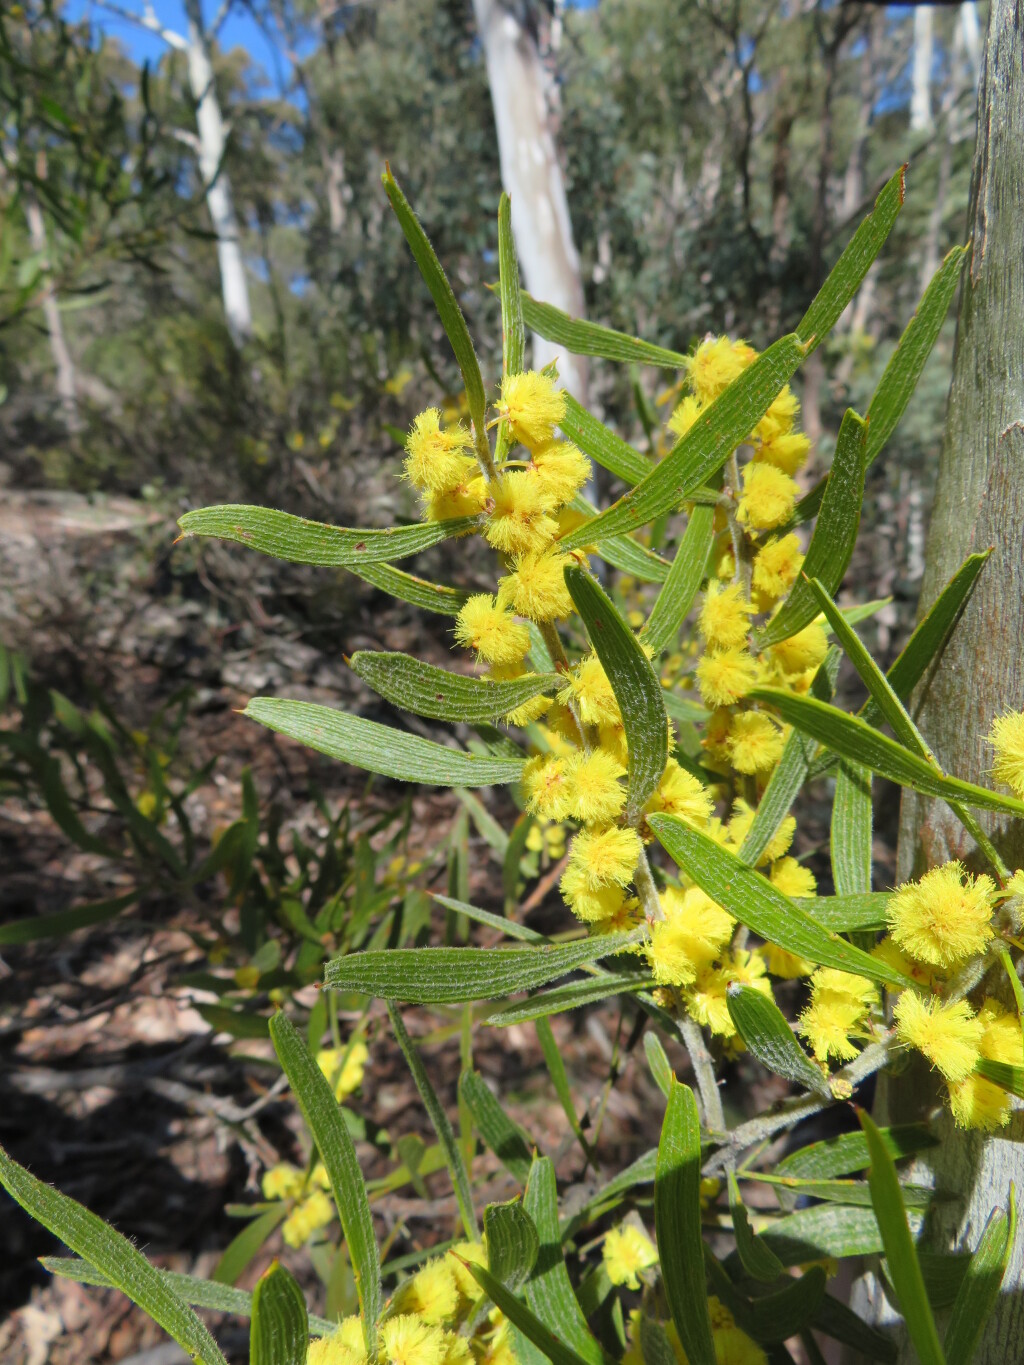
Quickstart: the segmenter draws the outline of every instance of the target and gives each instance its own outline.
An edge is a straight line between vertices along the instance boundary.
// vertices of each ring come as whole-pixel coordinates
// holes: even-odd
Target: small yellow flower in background
[[[1024,897],[1024,870],[1016,870],[1008,880],[1004,889],[1005,897]]]
[[[363,1365],[367,1357],[361,1322],[359,1316],[351,1316],[344,1319],[336,1331],[331,1335],[310,1341],[305,1365]]]
[[[528,628],[515,620],[511,612],[498,605],[495,599],[487,594],[477,594],[470,597],[458,613],[454,633],[458,644],[475,650],[480,659],[488,663],[501,665],[521,662],[528,651],[530,642]]]
[[[733,765],[738,772],[750,775],[762,775],[770,772],[781,758],[785,743],[783,732],[771,718],[763,713],[749,711],[734,716],[728,739],[728,751]]]
[[[754,560],[752,578],[753,587],[768,598],[773,600],[788,592],[797,578],[804,558],[799,538],[796,533],[790,533],[780,538],[773,536],[760,548]]]
[[[585,888],[596,891],[611,884],[626,886],[631,880],[642,850],[640,838],[633,829],[612,827],[599,832],[584,831],[577,835],[570,846],[569,869],[578,870]]]
[[[496,484],[491,485],[492,508],[484,529],[484,536],[494,548],[506,554],[517,557],[543,549],[551,543],[558,531],[558,524],[550,514],[550,508],[540,482],[530,471],[516,469],[502,474]]]
[[[446,1334],[441,1328],[427,1323],[412,1314],[402,1314],[387,1320],[381,1324],[379,1335],[380,1353],[391,1365],[442,1365],[447,1351]]]
[[[742,340],[733,340],[726,336],[709,337],[700,343],[689,360],[687,373],[690,384],[697,398],[703,403],[713,401],[732,383],[757,356],[757,351]]]
[[[636,1290],[640,1287],[639,1273],[657,1264],[659,1259],[656,1247],[641,1230],[630,1224],[626,1224],[611,1230],[606,1236],[603,1251],[603,1262],[611,1283]]]
[[[294,1248],[302,1246],[314,1232],[330,1223],[334,1216],[334,1206],[327,1194],[320,1190],[314,1190],[296,1206],[282,1224],[282,1237],[286,1244]]]
[[[655,979],[662,985],[689,986],[696,980],[698,973],[719,957],[729,941],[735,926],[734,918],[696,886],[683,891],[669,887],[660,898],[665,918],[651,925],[651,938],[644,948]]]
[[[702,699],[707,706],[714,708],[731,705],[745,697],[760,679],[757,661],[743,649],[729,649],[705,655],[697,666],[696,674]]]
[[[771,868],[770,879],[773,885],[783,894],[792,898],[813,897],[817,891],[816,879],[810,869],[792,857],[784,857],[774,862]]]
[[[523,785],[527,808],[530,812],[548,819],[559,821],[568,817],[571,807],[571,794],[568,781],[569,758],[553,755],[541,755],[529,760],[523,768]]]
[[[587,825],[608,823],[619,815],[625,802],[626,792],[620,781],[626,771],[615,758],[598,748],[588,753],[581,752],[567,762],[566,783],[569,794],[569,814],[576,820]]]
[[[529,448],[540,447],[552,441],[555,429],[565,416],[566,406],[566,392],[557,388],[555,379],[534,370],[506,376],[502,381],[500,400],[497,405],[499,413],[508,421],[515,439]]]
[[[367,1045],[361,1040],[357,1040],[346,1049],[324,1048],[317,1053],[317,1062],[321,1071],[332,1084],[336,1100],[340,1101],[355,1091],[362,1083],[366,1063],[369,1055]]]
[[[876,987],[867,978],[829,968],[818,968],[811,977],[811,1001],[798,1018],[797,1029],[809,1042],[818,1061],[823,1062],[830,1057],[847,1062],[857,1055],[857,1050],[849,1036],[862,1025],[868,1012],[877,999]]]
[[[266,1170],[262,1178],[261,1186],[264,1197],[269,1200],[281,1200],[296,1197],[300,1192],[304,1183],[304,1173],[289,1163],[280,1163]]]
[[[555,441],[532,451],[532,470],[540,485],[549,510],[559,508],[572,501],[593,475],[590,460],[571,443]]]
[[[692,427],[702,410],[702,405],[698,398],[692,395],[686,395],[674,409],[667,423],[669,430],[679,438],[683,437]]]
[[[991,774],[997,781],[1007,785],[1017,797],[1024,799],[1024,712],[1011,711],[995,719],[987,737],[988,743],[995,749],[996,760]]]
[[[657,790],[648,803],[646,810],[651,813],[656,812],[677,816],[697,826],[703,826],[713,813],[713,800],[709,791],[699,779],[685,769],[673,758],[669,758]]]
[[[590,653],[582,658],[570,676],[566,685],[559,694],[559,700],[566,704],[576,703],[582,723],[589,725],[617,725],[621,723],[621,715],[615,695],[603,666],[595,653]]]
[[[476,467],[474,458],[466,453],[472,443],[469,433],[459,425],[443,429],[441,425],[441,412],[435,408],[431,408],[416,416],[406,440],[405,476],[419,491],[431,494],[443,494],[452,492],[472,478]]]
[[[459,1308],[459,1289],[451,1265],[450,1258],[436,1258],[429,1261],[411,1278],[399,1287],[394,1296],[393,1311],[397,1314],[415,1314],[428,1324],[439,1325],[454,1318]]]
[[[786,674],[798,673],[820,666],[827,653],[828,641],[826,631],[819,623],[812,623],[796,634],[773,646],[770,652],[772,657]]]
[[[514,560],[512,572],[499,580],[497,598],[499,606],[510,609],[519,615],[540,623],[568,617],[576,610],[565,582],[564,569],[573,559],[553,548],[543,550],[531,552]]]
[[[980,1045],[984,1029],[966,1001],[946,1003],[934,997],[924,999],[913,990],[904,990],[898,999],[894,1011],[899,1039],[922,1053],[947,1081],[955,1084],[963,1081],[972,1073],[980,1055]]]
[[[772,464],[750,462],[742,471],[743,490],[739,498],[737,519],[755,530],[770,530],[776,528],[789,518],[795,504],[799,491],[797,483],[787,474]]]
[[[920,880],[900,886],[887,904],[886,913],[893,941],[915,959],[938,967],[949,968],[983,952],[993,936],[991,919],[996,889],[994,882],[986,875],[972,877],[957,860],[926,872]]]
[[[698,629],[710,649],[719,650],[737,647],[744,644],[750,631],[749,619],[756,609],[744,598],[741,584],[724,585],[716,580],[710,580],[698,619]]]
[[[780,433],[771,440],[763,443],[755,451],[753,458],[755,462],[770,464],[791,476],[795,475],[807,461],[810,451],[810,439],[802,433]]]

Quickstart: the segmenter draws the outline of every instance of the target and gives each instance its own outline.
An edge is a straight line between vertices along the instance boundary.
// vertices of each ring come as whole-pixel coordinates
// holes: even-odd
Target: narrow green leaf
[[[533,1163],[524,1198],[524,1208],[531,1218],[539,1236],[539,1253],[525,1289],[528,1304],[538,1319],[570,1348],[575,1356],[593,1365],[607,1365],[604,1353],[589,1329],[573,1290],[563,1256],[558,1215],[555,1169],[548,1158],[536,1158]]]
[[[916,387],[926,361],[941,330],[957,288],[968,248],[955,246],[947,255],[933,277],[884,372],[869,405],[868,463],[872,463],[884,446],[901,417]]]
[[[1024,1098],[1024,1065],[1017,1065],[981,1058],[975,1068],[977,1074],[1018,1098]]]
[[[635,823],[658,785],[667,761],[667,739],[668,725],[661,684],[640,643],[597,581],[583,570],[570,566],[565,569],[565,581],[599,659],[604,668],[621,711],[628,749],[628,785],[625,815],[628,821]]]
[[[459,1095],[468,1108],[478,1132],[485,1143],[517,1181],[524,1186],[528,1178],[532,1161],[531,1149],[534,1144],[527,1133],[510,1119],[479,1073],[463,1070],[459,1083]]]
[[[831,817],[830,852],[834,884],[840,896],[870,893],[873,856],[873,812],[870,770],[850,760],[841,760],[838,770]]]
[[[603,1214],[638,1186],[653,1183],[656,1175],[657,1149],[651,1149],[601,1187],[569,1218],[562,1221],[562,1241],[574,1235],[576,1228],[583,1226],[597,1216],[599,1210]]]
[[[456,616],[471,594],[461,589],[436,583],[398,569],[388,562],[375,562],[371,564],[362,563],[357,567],[350,565],[346,566],[350,572],[393,597],[410,604],[420,609],[443,615]]]
[[[499,286],[502,318],[502,373],[504,377],[522,372],[525,367],[525,331],[523,318],[519,269],[511,219],[511,202],[507,193],[503,192],[499,201],[498,228]],[[501,462],[512,443],[511,431],[506,418],[499,423],[495,454],[496,462]]]
[[[472,1192],[467,1170],[450,1122],[439,1100],[419,1053],[408,1033],[394,1001],[389,999],[387,1003],[388,1012],[395,1035],[436,1133],[449,1171],[466,1237],[471,1241],[479,1241],[479,1231],[474,1210]]]
[[[234,1286],[270,1236],[287,1216],[288,1206],[282,1202],[275,1205],[250,1221],[231,1241],[220,1257],[211,1274],[212,1280],[226,1286]],[[201,1306],[209,1306],[194,1300]]]
[[[50,938],[63,938],[81,929],[110,921],[123,913],[138,901],[141,892],[134,890],[121,896],[76,907],[71,910],[10,921],[0,925],[0,947],[7,947]]]
[[[670,570],[641,633],[642,640],[658,654],[671,646],[691,608],[704,577],[713,540],[714,508],[709,506],[695,506],[691,512],[686,530],[679,544]]]
[[[832,706],[807,697],[799,697],[778,689],[759,686],[750,693],[750,698],[773,706],[785,720],[844,758],[860,762],[876,774],[927,795],[960,802],[972,807],[1004,811],[1020,816],[1024,814],[1024,802],[989,791],[958,779],[942,776],[929,763],[859,719]]]
[[[432,296],[443,326],[462,374],[470,414],[479,438],[485,439],[485,399],[483,382],[476,354],[463,314],[443,269],[419,221],[388,166],[382,177],[384,187],[416,262]]]
[[[754,989],[733,984],[727,990],[727,1005],[730,1016],[746,1046],[769,1070],[825,1098],[831,1098],[828,1084],[820,1069],[813,1064],[795,1037],[793,1030],[771,998]]]
[[[242,714],[323,754],[371,772],[402,781],[421,782],[436,786],[481,786],[514,782],[521,776],[523,760],[467,753],[327,706],[278,698],[253,698]]]
[[[574,1135],[589,1159],[591,1153],[579,1121],[572,1087],[569,1081],[564,1060],[547,1018],[542,1016],[535,1020],[535,1028],[547,1069],[557,1096]]]
[[[687,356],[589,321],[577,319],[552,305],[538,301],[524,290],[522,296],[523,315],[527,326],[545,339],[565,347],[573,354],[602,358],[622,363],[635,363],[676,370],[685,368],[688,362]]]
[[[476,524],[471,517],[382,529],[350,529],[311,521],[274,509],[245,505],[224,505],[197,509],[182,516],[178,522],[183,537],[207,536],[241,544],[260,553],[285,561],[325,567],[359,568],[379,561],[391,561],[409,556],[451,537],[473,529]]]
[[[870,1361],[878,1361],[885,1365],[896,1365],[898,1357],[898,1347],[893,1340],[877,1329],[869,1325],[855,1312],[840,1300],[826,1293],[812,1320],[813,1327],[843,1344],[851,1347]]]
[[[521,813],[517,818],[509,837],[503,861],[502,874],[502,886],[504,897],[504,905],[506,917],[514,912],[517,903],[521,872],[521,861],[526,851],[527,840],[536,822],[533,816],[527,813]]]
[[[807,580],[818,578],[832,593],[837,590],[843,579],[851,557],[859,527],[865,480],[867,425],[852,409],[847,409],[839,431],[832,467],[821,508],[803,565],[803,570],[780,609],[759,635],[761,643],[766,646],[788,639],[812,622],[821,609]]]
[[[555,1365],[592,1365],[565,1344],[561,1337],[550,1330],[528,1306],[504,1287],[498,1279],[482,1267],[470,1262],[464,1262],[467,1270],[471,1273],[487,1296],[522,1335],[538,1349],[544,1357]]]
[[[636,578],[641,582],[666,583],[670,569],[670,563],[655,552],[643,546],[628,535],[603,537],[597,544],[596,552],[600,558],[613,567]],[[583,498],[575,501],[582,502]]]
[[[807,1180],[758,1172],[740,1172],[747,1178],[769,1184],[774,1188],[804,1198],[820,1199],[835,1203],[861,1207],[872,1207],[870,1187],[862,1181],[844,1180]],[[936,1191],[928,1186],[900,1184],[901,1191],[905,1205],[909,1208],[927,1209],[936,1197]]]
[[[616,974],[611,973],[572,983],[535,995],[524,1001],[511,1004],[487,1019],[489,1025],[505,1028],[513,1024],[547,1017],[579,1008],[585,1005],[598,1002],[612,996],[650,989],[654,986],[653,980],[635,972],[623,972]]]
[[[886,908],[891,897],[890,892],[868,892],[821,897],[797,898],[794,902],[814,919],[827,928],[843,933],[853,931],[884,930],[887,926]]]
[[[488,1269],[509,1291],[516,1292],[528,1277],[536,1262],[540,1244],[537,1229],[518,1198],[504,1203],[487,1205],[484,1216],[484,1235],[488,1252]]]
[[[672,858],[708,895],[764,939],[816,963],[902,987],[913,987],[913,981],[858,949],[810,918],[766,879],[704,835],[673,816],[649,815],[649,825]]]
[[[615,954],[635,940],[631,931],[576,940],[564,944],[522,949],[489,949],[466,947],[432,947],[366,951],[334,959],[325,966],[324,982],[329,988],[418,1004],[447,1004],[504,997],[541,986],[599,958]]]
[[[730,1170],[728,1174],[729,1203],[738,1255],[747,1273],[755,1279],[767,1283],[772,1283],[785,1273],[785,1268],[766,1244],[762,1243],[754,1232],[742,1200],[738,1183],[734,1172]]]
[[[862,1110],[859,1116],[871,1157],[869,1180],[875,1214],[882,1237],[891,1277],[898,1296],[908,1333],[922,1365],[946,1365],[943,1353],[907,1219],[894,1164],[869,1115]]]
[[[651,461],[635,449],[591,414],[570,395],[566,394],[566,414],[560,425],[563,434],[593,461],[631,486],[641,481],[654,467]]]
[[[867,1168],[872,1158],[865,1137],[861,1132],[851,1132],[807,1145],[784,1157],[775,1168],[776,1176],[806,1179],[826,1179],[850,1174]],[[923,1124],[910,1124],[878,1129],[879,1139],[894,1160],[900,1160],[936,1145],[937,1140]]]
[[[633,532],[680,504],[690,492],[706,482],[724,463],[731,452],[749,435],[804,358],[804,348],[794,335],[779,339],[756,359],[704,412],[662,461],[633,488],[594,520],[583,525],[559,542],[564,549],[577,548],[605,537]]]
[[[1008,1199],[1008,1214],[996,1213],[989,1221],[970,1260],[965,1277],[955,1300],[945,1335],[944,1348],[947,1365],[971,1365],[980,1337],[994,1310],[1015,1243],[1016,1217],[1014,1189],[1011,1184]]]
[[[644,1049],[652,1076],[662,1093],[668,1098],[673,1078],[673,1071],[660,1039],[653,1030],[647,1029],[644,1034]]]
[[[250,1365],[305,1365],[309,1336],[306,1305],[301,1289],[291,1274],[275,1260],[258,1281],[253,1294],[250,1336]]]
[[[253,1296],[250,1292],[213,1280],[206,1280],[172,1271],[158,1270],[158,1274],[183,1301],[193,1306],[243,1317],[251,1317]],[[41,1265],[51,1272],[79,1283],[101,1287],[112,1287],[110,1278],[79,1257],[39,1257]],[[329,1335],[336,1330],[337,1323],[309,1314],[308,1321],[310,1333],[317,1336]],[[287,1210],[282,1208],[281,1219]]]
[[[797,335],[812,349],[819,345],[846,308],[882,247],[902,207],[905,193],[905,165],[888,182],[877,198],[872,212],[860,225],[797,328]]]
[[[366,1188],[352,1140],[328,1081],[311,1055],[299,1033],[280,1010],[270,1021],[271,1038],[282,1068],[287,1076],[305,1122],[313,1138],[330,1181],[353,1271],[358,1296],[367,1351],[372,1354],[376,1348],[376,1326],[382,1311],[379,1256]]]
[[[699,1121],[695,1099],[689,1087],[674,1081],[670,1092],[658,1150],[654,1198],[657,1240],[665,1294],[676,1329],[690,1365],[717,1365],[708,1310],[700,1202],[701,1156]]]
[[[798,1265],[832,1256],[840,1259],[845,1257],[877,1254],[883,1250],[883,1243],[873,1209],[827,1203],[801,1209],[778,1220],[759,1234],[786,1266]],[[909,1216],[914,1233],[919,1232],[924,1215],[912,1212]]]
[[[557,674],[531,675],[507,681],[492,681],[456,673],[424,662],[405,653],[381,651],[358,651],[349,659],[352,670],[376,692],[394,705],[418,715],[446,721],[472,723],[498,718],[515,709],[534,697],[557,687],[560,681]]]
[[[77,1202],[35,1178],[0,1148],[0,1182],[20,1206],[77,1254],[108,1277],[110,1283],[140,1307],[200,1365],[226,1365],[226,1361],[210,1333],[177,1292],[127,1239]]]
[[[550,942],[545,935],[504,916],[495,914],[454,898],[433,893],[431,898],[447,910],[455,914],[461,914],[476,922],[497,930],[508,937],[519,941],[542,944]]]
[[[640,1314],[640,1346],[644,1365],[678,1365],[678,1358],[667,1333],[660,1323],[644,1314]]]

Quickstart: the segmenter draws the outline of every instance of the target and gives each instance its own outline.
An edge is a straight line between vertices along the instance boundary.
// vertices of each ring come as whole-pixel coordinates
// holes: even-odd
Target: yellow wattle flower
[[[630,1224],[625,1224],[608,1232],[603,1249],[603,1264],[613,1285],[621,1285],[634,1290],[640,1288],[639,1273],[656,1265],[659,1258],[655,1245],[642,1231]]]
[[[987,737],[988,742],[995,751],[995,762],[991,774],[997,781],[1007,785],[1018,798],[1024,799],[1024,712],[1011,711],[995,719]]]
[[[965,1000],[946,1003],[935,997],[924,999],[914,990],[904,990],[898,998],[894,1010],[898,1039],[922,1053],[947,1081],[955,1084],[963,1081],[971,1074],[978,1060],[984,1027]]]
[[[421,492],[431,495],[449,494],[472,478],[477,466],[472,456],[465,453],[471,446],[470,434],[460,424],[442,430],[440,410],[431,407],[415,418],[406,441],[405,477]]]
[[[995,883],[987,875],[971,876],[958,860],[927,871],[918,881],[902,884],[887,903],[886,913],[891,935],[897,945],[919,961],[946,969],[952,968],[984,952],[993,935],[991,921],[996,891]]]
[[[529,628],[515,620],[511,612],[502,607],[489,594],[476,594],[468,599],[459,612],[456,621],[454,635],[459,644],[475,650],[479,658],[492,665],[503,665],[521,662],[530,648]]]
[[[555,429],[565,416],[566,406],[566,392],[557,388],[555,380],[545,374],[533,370],[506,376],[502,382],[500,399],[497,405],[499,413],[508,421],[515,439],[529,448],[544,446],[552,441]]]
[[[737,520],[755,530],[772,530],[787,520],[793,511],[799,492],[798,486],[790,476],[772,464],[749,462],[742,471],[743,488],[738,501]]]

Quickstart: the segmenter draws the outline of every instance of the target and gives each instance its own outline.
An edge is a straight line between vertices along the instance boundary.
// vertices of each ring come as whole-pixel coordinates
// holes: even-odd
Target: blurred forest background
[[[398,481],[404,428],[429,403],[459,408],[458,371],[379,182],[388,160],[455,283],[487,377],[500,375],[496,212],[503,179],[511,193],[526,287],[569,311],[684,352],[706,333],[728,331],[762,347],[796,322],[885,179],[909,161],[907,206],[854,304],[798,381],[814,476],[827,466],[843,408],[864,405],[941,256],[964,236],[984,7],[859,4],[819,0],[153,0],[0,3],[0,861],[0,961],[4,990],[0,1032],[15,1064],[0,1084],[0,1138],[35,1169],[160,1251],[184,1250],[183,1269],[228,1240],[218,1212],[284,1140],[252,1125],[258,1086],[211,1038],[247,1036],[232,1012],[281,985],[272,924],[306,938],[308,980],[318,975],[330,897],[379,911],[398,897],[424,919],[421,884],[461,887],[506,852],[485,806],[457,795],[396,797],[249,727],[232,710],[258,690],[376,711],[342,657],[366,645],[444,656],[448,623],[399,605],[356,577],[259,561],[217,545],[172,547],[175,519],[190,505],[256,501],[341,525],[383,525],[416,515],[411,491]],[[885,458],[870,470],[862,538],[847,582],[858,598],[893,598],[864,628],[877,655],[891,659],[913,621],[952,354],[952,320]],[[23,1305],[0,1331],[5,1360],[119,1359],[148,1345],[147,1328],[114,1297],[44,1281],[27,1260],[50,1242],[18,1223],[1,1283],[7,1306]],[[661,450],[670,375],[563,358],[563,376],[611,426],[644,449]],[[81,904],[106,906],[57,943],[2,925]],[[418,561],[434,576],[471,588],[476,569],[454,541]],[[509,128],[527,129],[541,172],[516,164]],[[610,1127],[621,1139],[644,1119],[642,1088]],[[581,1074],[607,1043],[588,1025],[578,1044]],[[891,865],[895,811],[878,819],[880,865]],[[383,1061],[376,1093],[397,1095],[399,1069]],[[77,1321],[81,1344],[62,1356],[58,1336]],[[514,1060],[524,1078],[538,1061],[532,1041]],[[553,231],[546,274],[532,248]],[[533,849],[535,875],[558,858]],[[543,914],[543,875],[528,907]],[[498,1075],[513,1065],[492,1041]]]

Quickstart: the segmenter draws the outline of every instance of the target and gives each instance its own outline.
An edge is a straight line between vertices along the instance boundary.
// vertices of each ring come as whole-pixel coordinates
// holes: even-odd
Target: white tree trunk
[[[42,309],[52,356],[56,372],[56,387],[64,424],[71,434],[81,430],[82,422],[77,403],[77,389],[74,363],[66,339],[56,293],[51,280],[47,278],[42,291]],[[33,248],[41,258],[44,269],[49,269],[49,247],[44,220],[38,200],[33,192],[26,190],[24,199],[26,219]]]
[[[186,55],[190,88],[197,107],[198,157],[200,172],[216,238],[224,308],[228,327],[235,344],[241,346],[252,334],[252,319],[248,287],[240,244],[240,235],[229,181],[223,164],[227,135],[216,91],[213,66],[202,22],[200,0],[187,0],[186,9],[188,22]]]
[[[931,131],[933,126],[931,107],[931,76],[933,60],[933,18],[931,8],[925,4],[914,9],[913,22],[914,48],[913,54],[910,123],[912,131],[923,133]]]
[[[511,218],[524,284],[532,295],[577,317],[582,316],[584,305],[580,263],[573,238],[563,175],[550,125],[549,80],[532,33],[498,0],[474,0],[474,8],[484,51],[497,131],[502,182],[511,199]],[[580,402],[587,403],[587,362],[535,335],[533,339],[533,364],[538,369],[556,358],[562,384]]]

